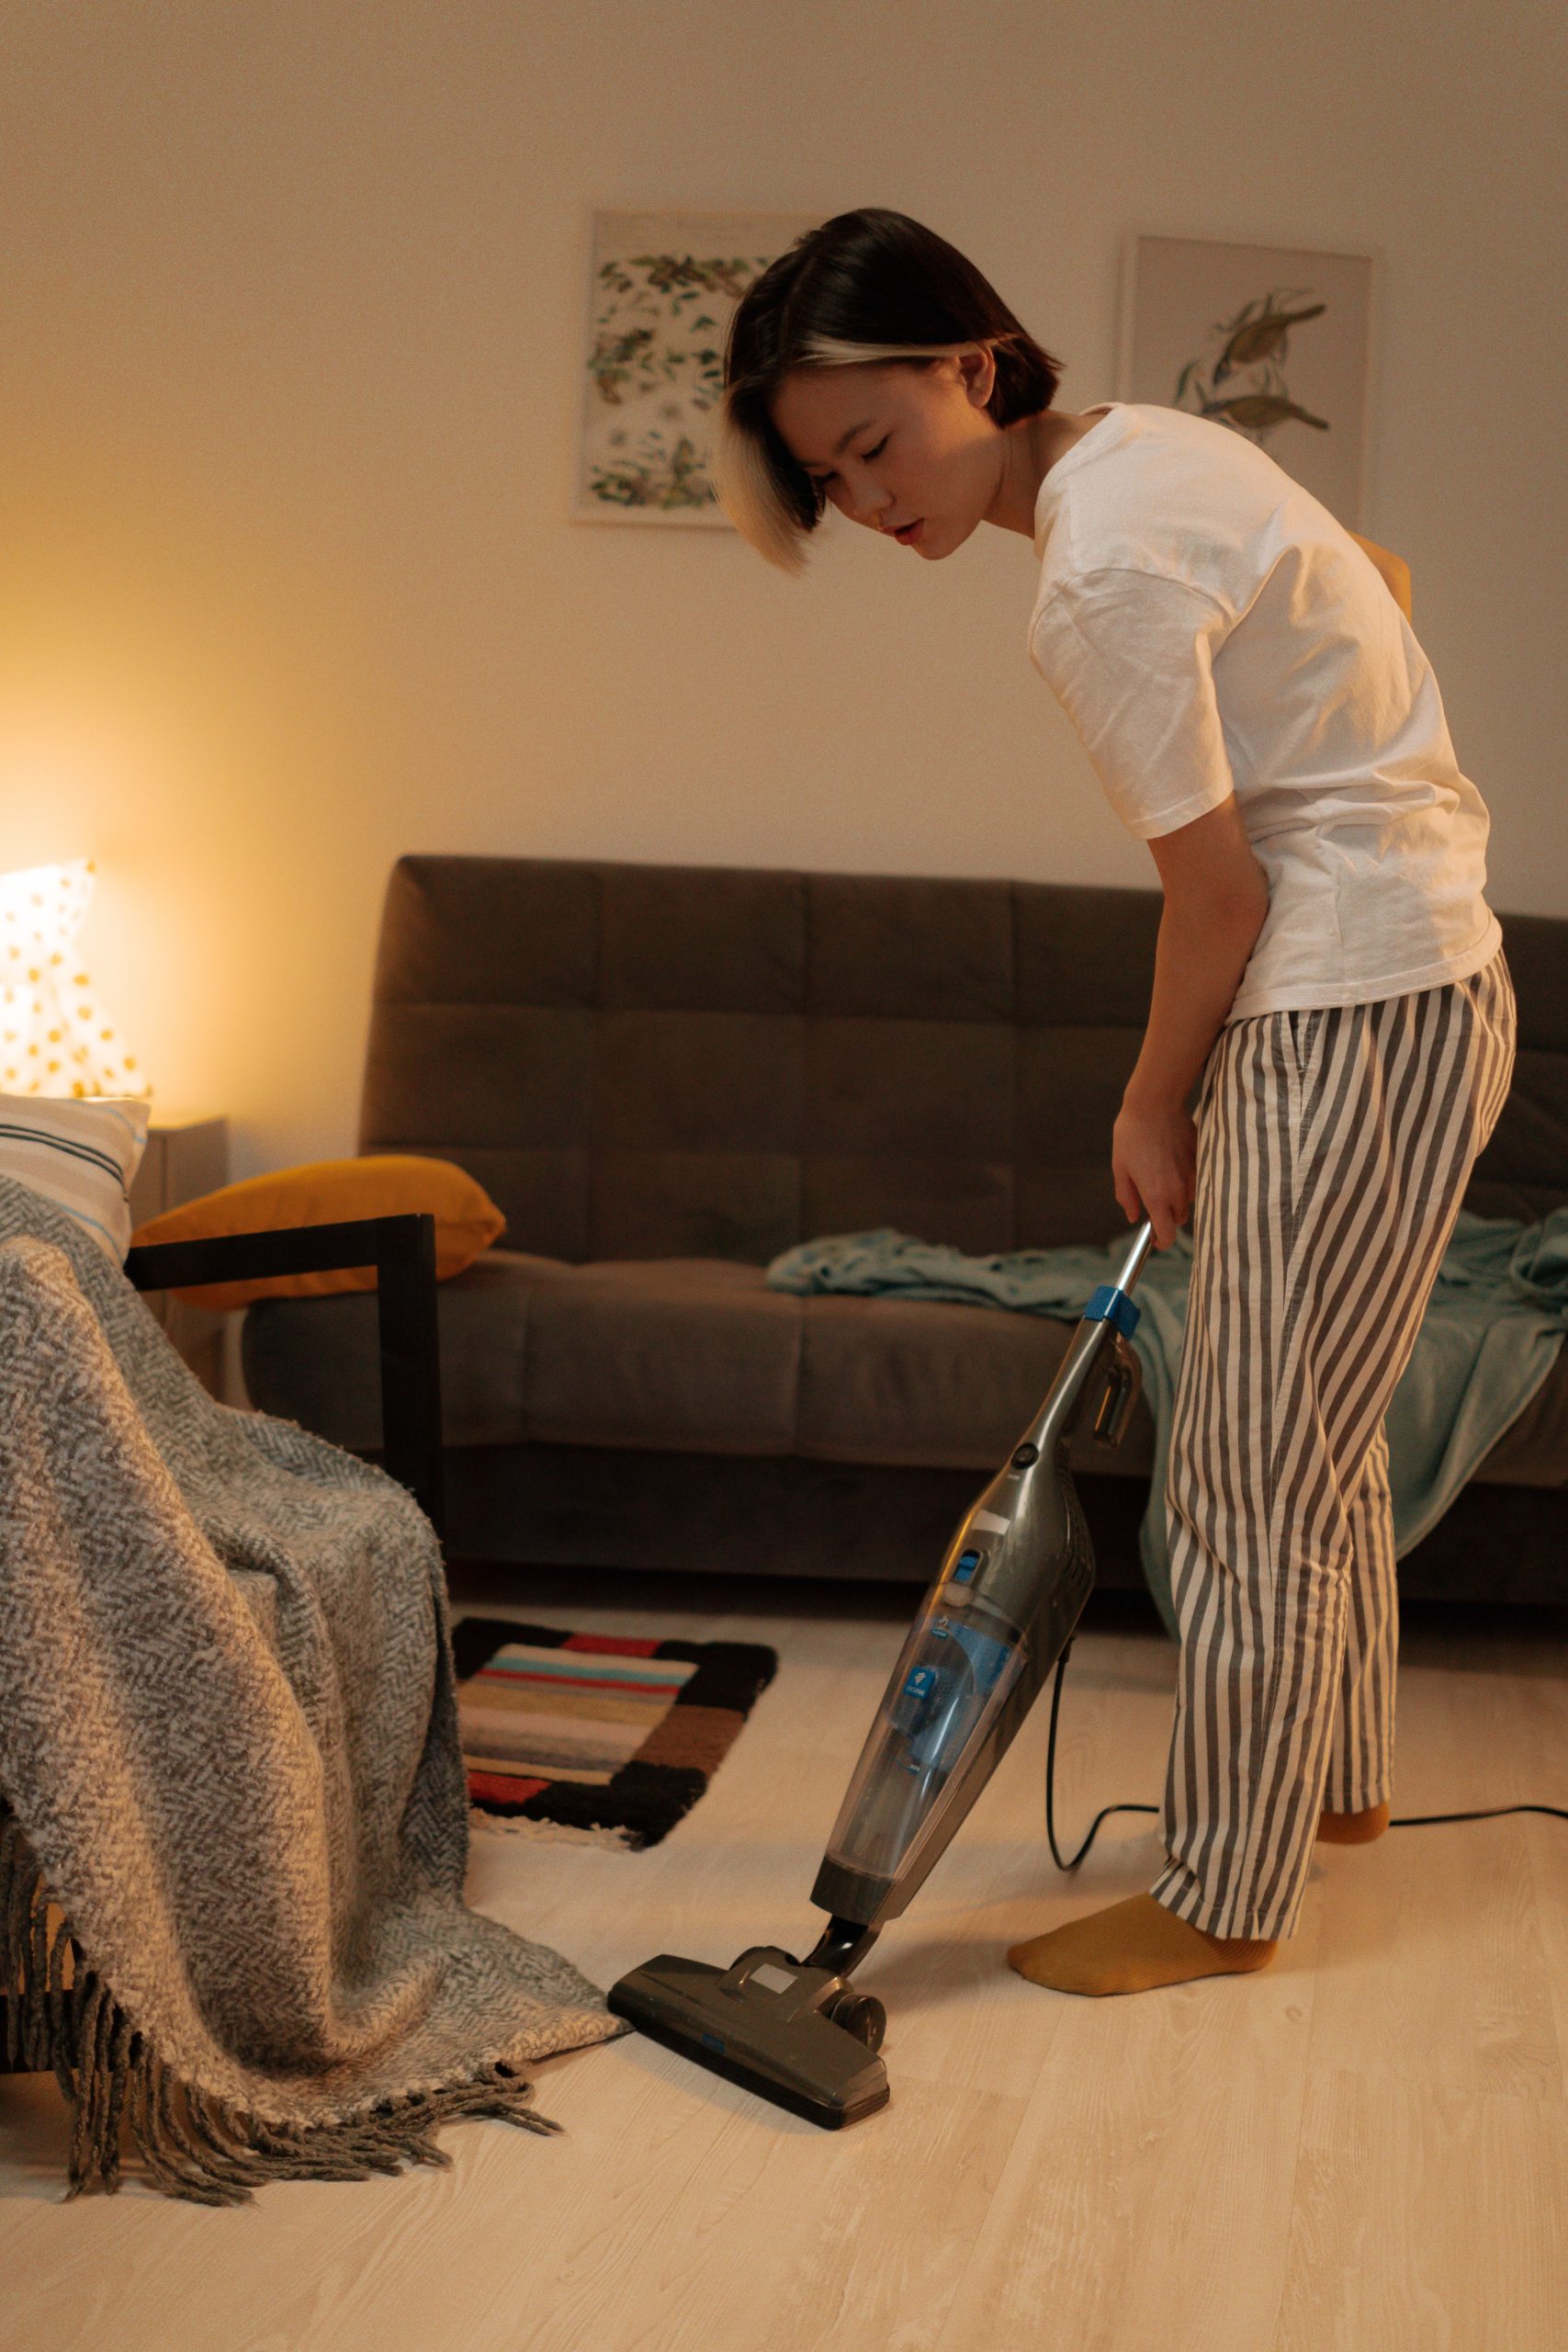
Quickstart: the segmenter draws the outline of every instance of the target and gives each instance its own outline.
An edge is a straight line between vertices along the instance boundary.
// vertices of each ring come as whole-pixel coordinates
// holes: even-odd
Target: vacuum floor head
[[[644,2032],[710,2070],[819,2125],[834,2129],[860,2120],[887,2104],[889,2093],[885,2065],[877,2053],[885,2021],[879,2002],[854,1991],[840,1973],[804,1964],[778,1948],[758,1947],[744,1952],[728,1970],[666,1953],[631,1971],[610,1989],[608,2007]]]

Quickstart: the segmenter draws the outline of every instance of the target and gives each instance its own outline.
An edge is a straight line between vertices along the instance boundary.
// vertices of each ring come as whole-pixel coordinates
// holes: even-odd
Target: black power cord
[[[1077,1849],[1069,1859],[1064,1859],[1057,1839],[1055,1819],[1055,1772],[1058,1722],[1062,1688],[1072,1646],[1070,1640],[1060,1656],[1055,1669],[1049,1720],[1045,1782],[1045,1825],[1050,1851],[1057,1869],[1067,1873],[1077,1869],[1087,1856],[1105,1821],[1118,1813],[1160,1814],[1161,1806],[1149,1804],[1122,1803],[1107,1805],[1096,1815]],[[1390,1827],[1442,1825],[1497,1818],[1514,1815],[1532,1814],[1568,1820],[1568,1809],[1540,1804],[1519,1804],[1473,1811],[1393,1817]]]

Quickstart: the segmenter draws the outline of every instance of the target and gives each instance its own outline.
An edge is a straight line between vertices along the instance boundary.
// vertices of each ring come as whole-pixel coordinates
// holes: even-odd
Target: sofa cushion
[[[795,1295],[769,1290],[761,1269],[727,1261],[667,1259],[581,1264],[495,1250],[439,1291],[445,1430],[449,1445],[541,1442],[985,1470],[994,1467],[1035,1410],[1062,1357],[1071,1324],[957,1304]],[[351,1447],[368,1449],[378,1442],[374,1300],[347,1298],[265,1302],[247,1316],[242,1349],[252,1399]],[[1152,1421],[1144,1407],[1115,1453],[1080,1440],[1083,1466],[1146,1476],[1152,1461]]]
[[[794,1450],[801,1300],[766,1289],[759,1269],[724,1261],[598,1261],[583,1265],[494,1249],[438,1291],[444,1426],[447,1445],[490,1445],[537,1441],[767,1456]],[[379,1413],[375,1300],[361,1296],[262,1303],[247,1314],[241,1345],[244,1375],[252,1401],[355,1450],[378,1444]]]
[[[601,1261],[580,1265],[536,1259],[519,1261],[519,1281],[527,1284],[527,1329],[519,1435],[546,1442],[761,1455],[794,1451],[802,1302],[767,1289],[757,1268],[716,1259]]]
[[[439,1290],[444,1416],[450,1446],[546,1443],[985,1471],[997,1464],[1045,1394],[1073,1327],[1066,1321],[953,1303],[772,1293],[760,1268],[711,1259],[568,1263],[495,1249]],[[375,1300],[364,1295],[262,1303],[244,1320],[243,1363],[253,1401],[355,1450],[374,1449],[379,1427]],[[1483,1483],[1551,1487],[1568,1486],[1568,1349],[1536,1397],[1477,1469]],[[1153,1417],[1141,1400],[1121,1447],[1109,1451],[1080,1431],[1071,1456],[1077,1469],[1146,1478],[1153,1463]]]
[[[804,1297],[797,1450],[805,1457],[839,1462],[986,1470],[995,1468],[1032,1419],[1056,1373],[1075,1327],[1071,1321],[951,1302],[837,1295]],[[1142,1399],[1121,1447],[1107,1450],[1080,1430],[1071,1457],[1075,1466],[1147,1476],[1153,1463],[1153,1420]]]

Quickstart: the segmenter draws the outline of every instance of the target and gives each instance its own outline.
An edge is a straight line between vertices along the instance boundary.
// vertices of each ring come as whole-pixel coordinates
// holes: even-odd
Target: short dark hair
[[[724,390],[715,421],[714,473],[720,501],[745,537],[780,568],[796,571],[804,562],[804,538],[819,524],[828,503],[826,489],[795,461],[772,420],[771,402],[793,368],[865,363],[924,368],[946,354],[983,342],[993,346],[996,376],[987,410],[999,427],[1048,409],[1058,385],[1062,366],[1030,335],[980,271],[947,241],[901,212],[870,206],[840,214],[802,235],[747,288],[730,321],[724,358]]]

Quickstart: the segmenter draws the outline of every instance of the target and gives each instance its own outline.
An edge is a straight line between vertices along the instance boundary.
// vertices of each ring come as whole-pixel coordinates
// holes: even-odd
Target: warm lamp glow
[[[92,896],[95,870],[86,859],[0,874],[0,1091],[47,1096],[149,1095],[152,1091],[109,1022],[73,947]]]

